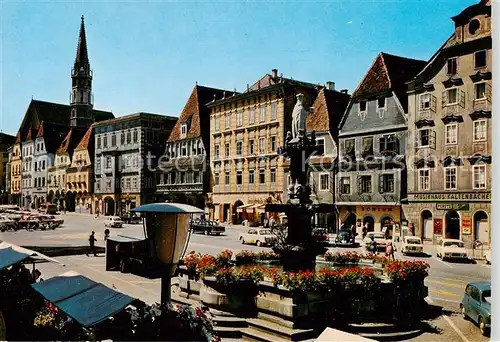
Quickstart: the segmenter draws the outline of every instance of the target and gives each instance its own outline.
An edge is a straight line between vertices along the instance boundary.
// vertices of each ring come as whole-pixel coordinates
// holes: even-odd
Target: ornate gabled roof
[[[209,135],[209,130],[210,112],[206,106],[209,102],[213,100],[215,95],[216,98],[220,98],[223,96],[224,90],[202,86],[196,85],[193,89],[191,94],[182,111],[169,137],[168,141],[174,141],[181,140],[181,128],[182,124],[188,124],[188,130],[185,138],[193,138],[202,136],[203,126]]]
[[[490,1],[486,0],[481,0],[480,2],[470,6],[466,8],[459,14],[451,18],[457,26],[459,26],[464,24],[468,22],[471,18],[480,14],[484,14],[491,15],[491,5]]]
[[[30,141],[34,141],[33,137],[35,137],[36,139],[37,134],[37,130],[35,129],[29,129],[24,141],[26,142]]]
[[[407,58],[381,52],[376,58],[372,65],[352,95],[353,98],[359,98],[368,97],[388,91],[394,91],[406,113],[407,107],[406,83],[415,77],[426,65],[426,61]]]
[[[306,127],[307,131],[329,131],[336,136],[335,132],[349,103],[350,95],[326,88],[322,88],[319,92],[313,105],[314,109],[313,113],[307,116],[306,121]]]
[[[59,153],[67,153],[71,156],[75,148],[81,140],[84,135],[85,135],[86,131],[85,129],[75,127],[71,127],[56,152]]]
[[[306,82],[294,80],[290,78],[286,78],[281,76],[275,77],[269,74],[266,74],[262,77],[252,85],[251,85],[247,91],[253,91],[268,87],[273,85],[286,83],[298,85],[302,85],[308,87],[317,87],[318,85]]]
[[[22,143],[21,142],[21,131],[19,130],[16,135],[15,145],[16,144]]]
[[[46,151],[49,153],[55,153],[57,148],[60,146],[61,142],[67,134],[69,127],[64,125],[42,122],[38,131],[37,138],[42,137],[44,141]]]
[[[82,15],[81,20],[81,24],[80,28],[78,44],[77,48],[77,52],[74,65],[75,70],[79,70],[82,66],[83,67],[88,70],[89,66],[89,62],[87,48],[86,36],[84,22],[84,18]]]

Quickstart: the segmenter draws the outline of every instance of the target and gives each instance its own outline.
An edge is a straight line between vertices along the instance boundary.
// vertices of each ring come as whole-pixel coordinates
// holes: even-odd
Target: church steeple
[[[82,15],[76,56],[73,69],[72,70],[72,75],[71,110],[71,126],[76,127],[88,127],[93,121],[93,111],[92,82],[92,70],[91,70],[88,56],[84,19]]]

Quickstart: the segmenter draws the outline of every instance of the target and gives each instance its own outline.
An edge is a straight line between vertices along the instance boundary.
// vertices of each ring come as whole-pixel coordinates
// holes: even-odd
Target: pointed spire
[[[81,24],[78,43],[77,52],[75,60],[75,70],[79,70],[82,66],[86,69],[88,69],[89,62],[87,50],[87,46],[84,21],[84,17],[82,14],[81,20]]]

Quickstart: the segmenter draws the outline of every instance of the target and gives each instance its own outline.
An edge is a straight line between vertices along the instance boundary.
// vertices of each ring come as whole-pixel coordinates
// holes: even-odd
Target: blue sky
[[[453,23],[450,17],[478,1],[473,0],[345,1],[293,1],[191,2],[157,1],[143,2],[121,1],[37,2],[5,1],[0,4],[1,22],[1,49],[0,130],[12,134],[16,133],[31,98],[69,104],[70,72],[75,57],[81,14],[85,17],[90,62],[94,72],[93,90],[96,109],[113,110],[115,117],[141,111],[178,116],[196,82],[203,85],[242,91],[250,84],[275,67],[286,77],[316,83],[335,82],[338,89],[354,90],[378,53],[382,51],[393,54],[427,60],[453,32]]]

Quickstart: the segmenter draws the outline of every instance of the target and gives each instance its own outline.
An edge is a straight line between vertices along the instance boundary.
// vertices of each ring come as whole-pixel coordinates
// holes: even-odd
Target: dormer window
[[[469,32],[471,35],[475,35],[479,29],[480,27],[480,23],[478,19],[474,19],[470,21],[469,26]]]
[[[358,107],[359,111],[360,112],[366,112],[366,101],[360,101],[358,104],[359,108]]]
[[[185,138],[187,134],[187,124],[182,124],[181,127],[181,138]]]
[[[382,97],[377,99],[377,108],[380,109],[385,109],[386,105],[386,98],[384,97]]]
[[[449,58],[447,61],[447,75],[453,75],[457,74],[457,58]]]

